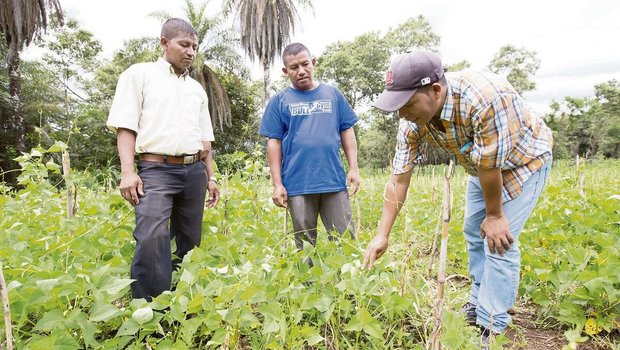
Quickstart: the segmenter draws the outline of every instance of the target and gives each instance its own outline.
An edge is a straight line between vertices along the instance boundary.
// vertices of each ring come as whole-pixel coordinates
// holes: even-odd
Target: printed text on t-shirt
[[[319,100],[308,102],[293,103],[289,105],[291,116],[298,116],[309,115],[319,113],[332,113],[332,101],[325,99],[322,100]]]

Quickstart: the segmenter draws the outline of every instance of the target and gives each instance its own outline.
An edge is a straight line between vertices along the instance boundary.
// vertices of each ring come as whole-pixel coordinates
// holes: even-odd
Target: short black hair
[[[180,32],[197,36],[197,33],[194,27],[188,22],[182,19],[178,18],[171,18],[166,20],[162,26],[161,33],[161,37],[164,37],[168,39],[171,39],[177,36]]]
[[[296,55],[302,52],[306,51],[311,58],[311,54],[308,48],[304,45],[300,43],[296,42],[297,43],[292,43],[286,46],[283,51],[282,54],[282,61],[284,65],[285,66],[286,66],[285,57],[291,55]]]

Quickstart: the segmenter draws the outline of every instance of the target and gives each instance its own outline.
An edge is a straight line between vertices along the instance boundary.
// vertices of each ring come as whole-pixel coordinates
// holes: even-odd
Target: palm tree
[[[32,41],[41,31],[46,29],[48,24],[48,14],[53,13],[62,24],[63,16],[59,0],[0,0],[0,32],[4,33],[5,39],[8,46],[8,54],[7,59],[9,78],[9,91],[12,101],[11,105],[12,111],[12,126],[15,131],[14,145],[18,151],[25,151],[24,137],[25,131],[23,117],[23,107],[21,97],[20,51]]]
[[[234,12],[240,26],[241,44],[244,50],[251,60],[257,59],[263,65],[264,77],[264,101],[267,102],[270,79],[270,67],[274,60],[281,52],[285,45],[289,43],[299,16],[295,3],[312,8],[311,0],[224,0],[224,8],[226,13]]]

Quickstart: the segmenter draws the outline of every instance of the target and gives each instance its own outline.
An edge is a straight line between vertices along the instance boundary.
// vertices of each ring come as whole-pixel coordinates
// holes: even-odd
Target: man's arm
[[[119,186],[122,197],[126,199],[133,207],[139,203],[139,195],[144,195],[143,190],[143,184],[141,178],[134,172],[134,154],[136,138],[135,132],[131,130],[123,128],[117,128],[117,148],[121,165],[121,181]]]
[[[201,160],[205,165],[205,169],[207,176],[208,181],[207,184],[207,189],[209,194],[209,198],[207,203],[207,207],[210,208],[214,207],[219,202],[220,194],[219,189],[215,180],[215,174],[213,169],[212,150],[212,146],[210,141],[202,141],[203,147],[203,156]]]
[[[349,170],[347,176],[347,182],[350,187],[350,196],[355,195],[359,189],[360,185],[360,181],[358,165],[357,160],[357,145],[353,128],[349,128],[341,132],[341,141],[346,158],[349,166]]]
[[[280,207],[287,208],[287,191],[283,185],[281,176],[282,156],[282,149],[281,145],[282,141],[278,139],[270,138],[267,142],[267,153],[268,161],[273,188],[272,200],[276,206]]]
[[[391,181],[387,183],[384,194],[384,201],[381,219],[379,223],[378,231],[376,235],[369,244],[364,255],[363,268],[372,268],[375,261],[383,255],[387,249],[390,232],[397,216],[406,199],[407,193],[411,178],[412,172],[411,170],[403,174],[392,175]]]
[[[500,168],[496,168],[486,169],[479,166],[478,174],[483,193],[486,210],[486,216],[481,225],[481,230],[480,234],[483,239],[486,237],[488,246],[491,253],[494,254],[496,250],[501,255],[510,248],[510,244],[514,243],[514,239],[509,229],[509,223],[503,212],[502,203],[502,176]]]

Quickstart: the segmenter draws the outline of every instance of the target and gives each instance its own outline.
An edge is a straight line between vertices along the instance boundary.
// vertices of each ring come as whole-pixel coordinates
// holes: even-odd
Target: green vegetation
[[[133,211],[117,192],[118,169],[114,134],[104,126],[119,74],[133,63],[155,60],[160,54],[157,37],[132,38],[108,59],[101,59],[101,43],[74,20],[51,12],[59,7],[57,0],[37,1],[28,0],[1,7],[0,14],[15,10],[9,6],[30,6],[30,16],[50,19],[49,25],[32,20],[27,36],[11,35],[18,26],[15,16],[5,16],[0,31],[0,68],[0,265],[7,279],[16,348],[21,349],[189,349],[202,348],[291,349],[304,348],[423,349],[431,339],[434,319],[435,273],[431,270],[433,237],[441,203],[443,166],[427,166],[415,170],[410,197],[393,230],[389,252],[372,271],[360,271],[361,256],[379,221],[382,195],[395,143],[398,119],[366,108],[383,89],[383,76],[391,56],[415,46],[438,51],[440,39],[424,16],[412,18],[384,32],[366,32],[351,40],[329,44],[317,61],[316,79],[337,85],[364,121],[356,126],[360,164],[365,170],[362,190],[352,201],[359,239],[330,242],[323,231],[317,246],[296,252],[284,212],[271,203],[262,140],[257,131],[266,92],[289,85],[286,79],[269,84],[269,71],[280,47],[297,24],[297,8],[313,8],[310,0],[265,1],[225,0],[223,12],[208,17],[205,5],[186,0],[185,13],[199,32],[200,50],[192,71],[209,93],[215,134],[214,154],[221,176],[222,203],[205,214],[202,245],[187,256],[174,277],[174,290],[148,302],[129,298],[129,267],[133,253]],[[593,96],[553,102],[545,120],[554,132],[556,165],[544,194],[521,237],[522,257],[521,304],[535,305],[541,326],[563,330],[568,349],[589,339],[619,350],[620,304],[620,177],[620,115],[620,82],[612,80],[594,85]],[[460,231],[466,174],[460,168],[453,178],[454,202],[450,233],[448,274],[442,343],[448,349],[475,349],[477,331],[467,326],[457,310],[466,300],[468,285],[465,243]],[[522,93],[536,88],[533,79],[541,62],[534,51],[507,45],[490,58],[488,68],[505,76]],[[242,43],[246,53],[262,62],[266,77],[260,82],[252,82],[237,50]],[[60,174],[60,151],[69,152],[74,173],[66,179]],[[23,60],[20,50],[32,42],[42,53],[38,59]],[[263,14],[267,28],[281,28],[257,37],[256,14]],[[67,188],[75,195],[76,214],[67,220]],[[444,162],[447,155],[433,151],[427,156],[432,165]],[[444,63],[453,71],[471,66],[464,60]],[[241,28],[225,27],[232,17],[237,18]],[[588,158],[586,165],[570,163],[577,156]],[[48,33],[40,37],[32,36],[47,27]],[[261,52],[260,38],[270,44]],[[0,331],[0,349],[7,340]],[[500,336],[498,346],[508,341]]]
[[[149,302],[129,299],[129,267],[133,252],[133,211],[114,189],[98,184],[92,173],[76,172],[66,182],[77,186],[77,212],[72,220],[65,217],[66,197],[54,159],[65,145],[59,143],[48,150],[36,149],[19,159],[23,169],[19,177],[20,189],[1,187],[0,256],[9,291],[17,349],[129,348],[176,349],[211,348],[285,349],[302,348],[422,349],[431,338],[436,287],[435,272],[430,272],[432,238],[441,206],[443,166],[417,168],[410,195],[393,231],[390,249],[372,271],[360,271],[361,256],[379,221],[382,194],[388,174],[382,171],[363,175],[363,189],[352,202],[360,239],[329,242],[322,231],[316,250],[309,246],[297,253],[290,232],[285,233],[284,213],[270,202],[270,186],[262,160],[237,154],[237,163],[244,163],[243,170],[222,178],[222,203],[205,214],[202,244],[185,258],[179,271],[174,274],[174,289]],[[618,330],[620,286],[620,196],[619,161],[594,161],[577,167],[565,161],[555,165],[548,186],[521,238],[523,260],[520,293],[522,301],[537,304],[540,322],[551,328],[566,330],[566,339],[581,343],[591,336],[612,346],[609,334]],[[467,297],[467,254],[460,230],[466,174],[459,167],[453,179],[454,207],[450,233],[443,340],[446,349],[476,349],[477,333],[459,316],[458,309]],[[310,256],[316,264],[311,268],[304,262]],[[507,341],[501,336],[498,345]]]

